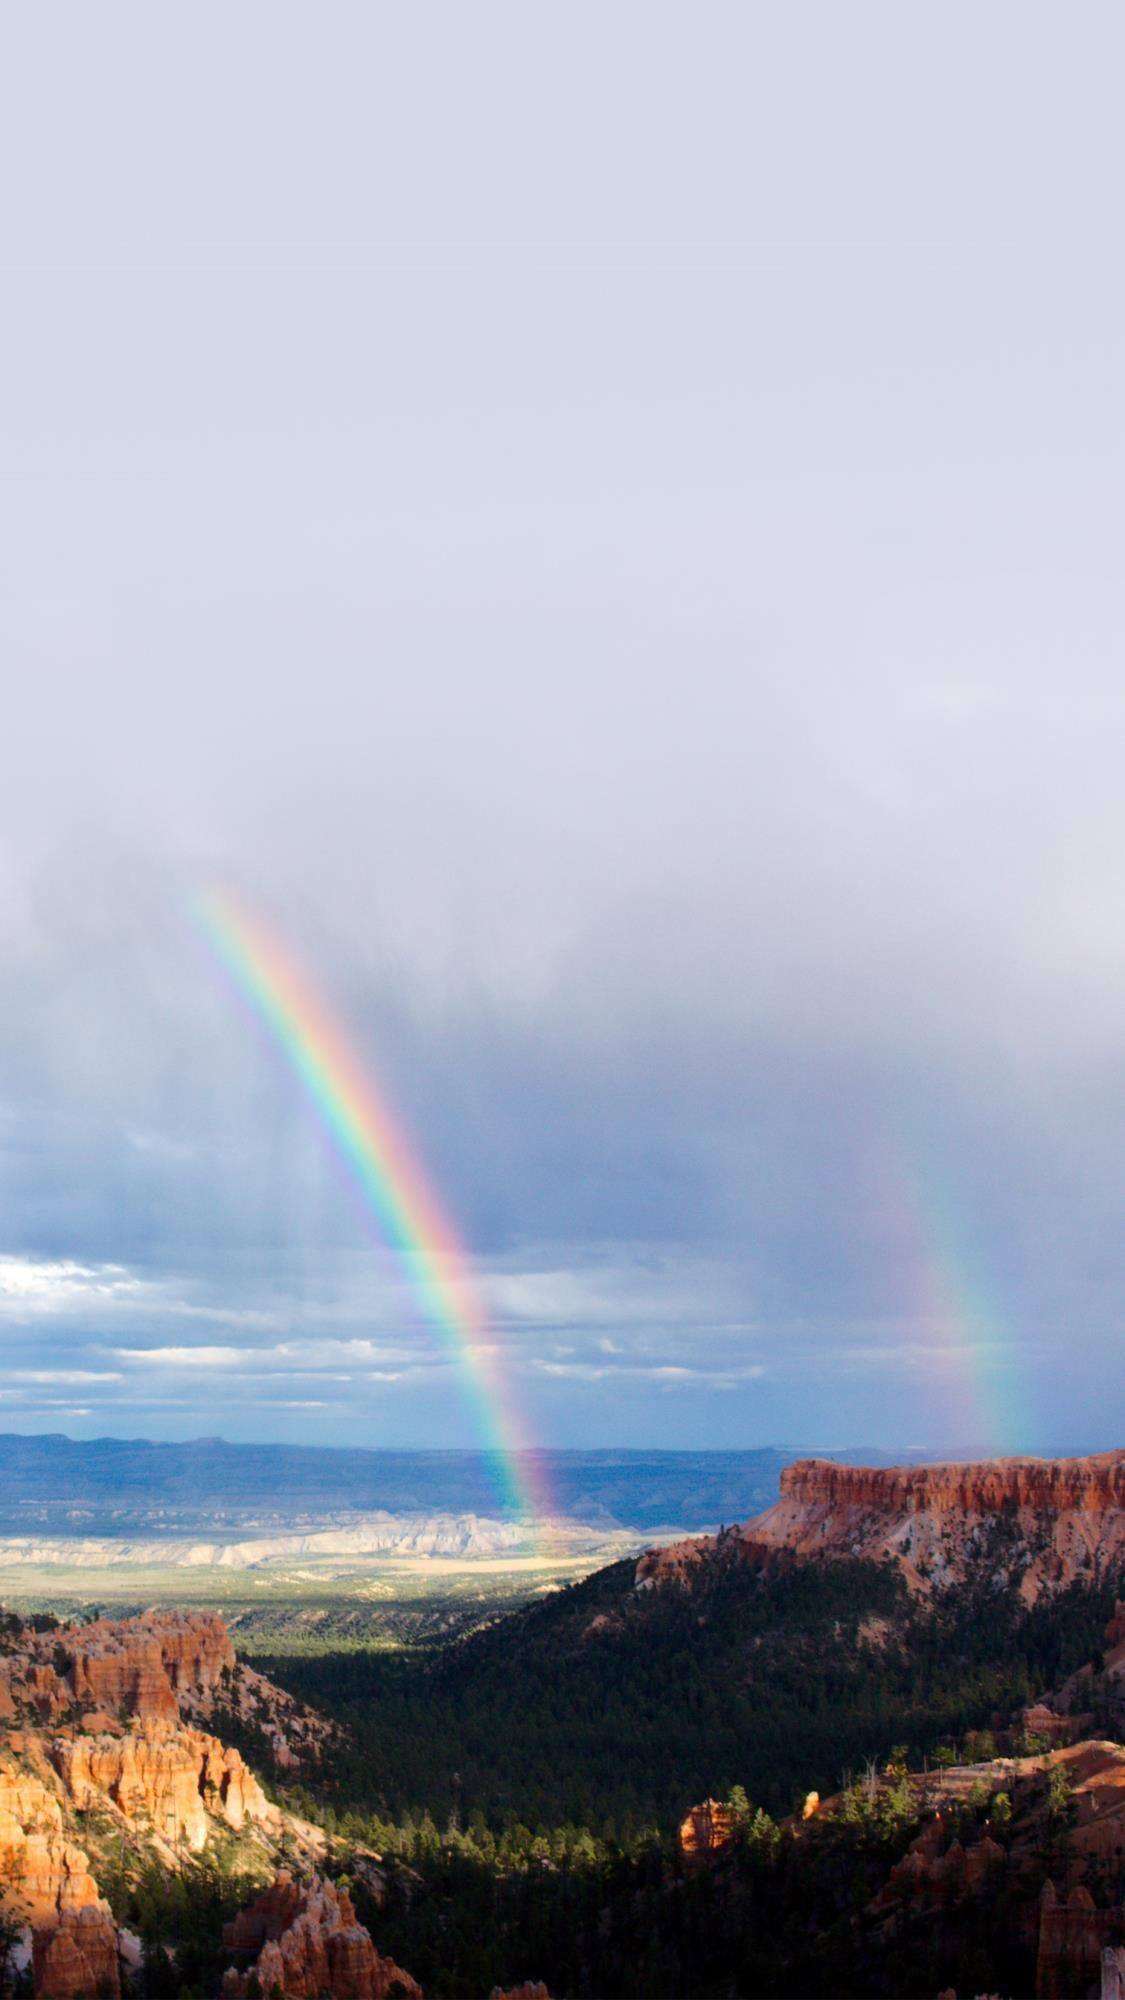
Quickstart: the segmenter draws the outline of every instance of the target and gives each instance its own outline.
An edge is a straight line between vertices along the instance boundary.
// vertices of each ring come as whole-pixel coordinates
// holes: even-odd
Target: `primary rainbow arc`
[[[521,1432],[501,1368],[501,1352],[490,1336],[467,1255],[421,1164],[371,1074],[324,1003],[274,936],[227,891],[209,890],[198,898],[199,918],[216,953],[298,1079],[335,1146],[355,1178],[366,1205],[401,1258],[426,1317],[458,1365],[481,1441],[493,1464],[505,1506],[536,1523],[552,1512],[538,1457]]]

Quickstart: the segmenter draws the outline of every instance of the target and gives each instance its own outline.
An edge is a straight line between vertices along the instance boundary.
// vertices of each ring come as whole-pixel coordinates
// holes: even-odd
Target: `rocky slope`
[[[211,1721],[225,1715],[260,1732],[283,1769],[316,1763],[332,1735],[326,1721],[237,1659],[226,1626],[217,1614],[153,1611],[136,1618],[56,1627],[39,1633],[16,1619],[14,1632],[0,1638],[0,1722],[21,1720],[37,1727],[80,1716],[82,1729],[112,1730],[128,1719],[146,1722]]]
[[[1125,1565],[1125,1451],[1065,1460],[1010,1458],[981,1462],[878,1469],[847,1466],[824,1460],[802,1460],[782,1470],[779,1500],[762,1515],[719,1536],[691,1538],[645,1554],[637,1565],[636,1584],[641,1589],[690,1580],[703,1565],[782,1548],[803,1557],[852,1556],[893,1561],[918,1596],[989,1573],[1018,1579],[1023,1600],[1030,1603],[1077,1580],[1112,1573]]]
[[[8,1615],[0,1636],[0,1754],[0,1908],[24,1928],[38,1995],[54,2000],[119,1990],[117,1931],[96,1880],[101,1853],[176,1870],[219,1838],[237,1840],[243,1865],[267,1871],[283,1843],[315,1861],[326,1848],[322,1834],[271,1804],[241,1756],[198,1723],[214,1713],[259,1720],[310,1756],[322,1746],[327,1726],[293,1699],[238,1665],[221,1619],[164,1613],[131,1620],[37,1630]]]
[[[1022,1931],[1034,1959],[1036,2000],[1066,2000],[1095,1988],[1104,1952],[1116,1953],[1125,1938],[1125,1908],[1116,1889],[1125,1850],[1125,1748],[1114,1742],[1090,1739],[1032,1757],[1009,1758],[910,1778],[921,1830],[891,1869],[868,1914],[879,1932],[893,1933],[907,1919],[957,1924],[957,1912],[973,1901],[1005,1912],[1004,1921]],[[1044,1854],[1051,1855],[1048,1803],[1052,1778],[1063,1781],[1067,1801],[1065,1837],[1057,1836],[1058,1852],[1044,1879]],[[998,1796],[1008,1800],[1010,1811],[994,1822],[990,1811]],[[822,1811],[827,1820],[840,1811],[841,1801],[834,1798]],[[985,1799],[973,1814],[972,1801]]]

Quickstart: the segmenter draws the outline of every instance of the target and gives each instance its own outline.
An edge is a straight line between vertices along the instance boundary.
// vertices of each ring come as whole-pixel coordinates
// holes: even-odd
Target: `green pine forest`
[[[692,1590],[634,1591],[632,1564],[619,1564],[447,1646],[396,1654],[349,1651],[254,1660],[293,1692],[329,1710],[346,1727],[344,1742],[314,1786],[288,1786],[286,1799],[347,1841],[382,1853],[389,1869],[385,1902],[363,1909],[379,1945],[440,1998],[476,2000],[494,1985],[542,1977],[556,2000],[569,1996],[678,1996],[935,1993],[942,1984],[1016,1992],[1029,1967],[1016,1916],[1006,1925],[973,1906],[949,1923],[876,1944],[862,1914],[891,1862],[918,1830],[906,1790],[888,1782],[816,1842],[794,1842],[781,1824],[812,1789],[860,1798],[858,1772],[989,1757],[999,1741],[1020,1749],[1009,1728],[1024,1706],[1096,1654],[1115,1592],[1092,1579],[1029,1611],[1012,1583],[949,1592],[929,1611],[912,1603],[894,1566],[856,1561],[808,1563],[777,1556],[716,1562]],[[734,1802],[740,1838],[721,1866],[693,1870],[678,1854],[675,1829],[690,1804],[709,1796]],[[268,1751],[231,1719],[220,1729],[268,1770]],[[989,1814],[987,1797],[970,1812],[965,1838]],[[1028,1895],[1060,1857],[1047,1851]]]

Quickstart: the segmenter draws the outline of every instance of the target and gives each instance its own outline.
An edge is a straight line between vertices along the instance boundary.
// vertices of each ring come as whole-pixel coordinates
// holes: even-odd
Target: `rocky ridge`
[[[782,1470],[779,1501],[755,1519],[714,1536],[693,1537],[644,1554],[634,1576],[639,1590],[690,1581],[711,1562],[783,1549],[802,1557],[859,1557],[896,1562],[913,1594],[923,1596],[988,1571],[1016,1579],[1026,1603],[1075,1581],[1125,1568],[1125,1451],[1072,1459],[1004,1458],[976,1463],[880,1468],[853,1467],[824,1460],[801,1460]]]
[[[587,1522],[560,1516],[532,1525],[475,1513],[376,1513],[338,1523],[298,1530],[225,1536],[111,1536],[10,1534],[0,1538],[0,1570],[28,1568],[242,1570],[269,1569],[311,1562],[343,1575],[375,1558],[452,1558],[466,1561],[527,1553],[544,1541],[557,1555],[608,1561],[635,1551],[644,1541],[644,1533],[610,1520]]]
[[[942,1914],[972,1898],[1007,1896],[1035,1956],[1035,2000],[1070,2000],[1097,1980],[1104,1953],[1116,1954],[1125,1939],[1125,1906],[1106,1885],[1118,1880],[1125,1851],[1125,1749],[1114,1742],[1091,1740],[1030,1757],[1005,1759],[911,1778],[923,1822],[920,1832],[890,1872],[869,1913],[877,1925],[895,1926],[907,1910],[939,1920]],[[1052,1774],[1065,1775],[1073,1821],[1068,1831],[1062,1885],[1048,1878],[1033,1901],[1019,1887],[1034,1872],[1044,1837],[1046,1785]],[[982,1791],[1011,1798],[1011,1832],[1005,1834],[988,1819],[963,1839],[958,1832],[958,1814]],[[825,1807],[828,1818],[840,1805],[836,1799]]]

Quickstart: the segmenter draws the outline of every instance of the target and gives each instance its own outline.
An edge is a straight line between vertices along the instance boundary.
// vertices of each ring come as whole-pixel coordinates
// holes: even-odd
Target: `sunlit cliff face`
[[[638,1588],[690,1580],[705,1565],[784,1548],[806,1558],[855,1556],[896,1561],[912,1591],[922,1596],[952,1584],[1010,1575],[1026,1602],[1125,1563],[1125,1452],[1067,1460],[1006,1459],[976,1463],[876,1469],[805,1460],[782,1469],[780,1499],[763,1514],[718,1538],[696,1538],[645,1555],[637,1566]]]

